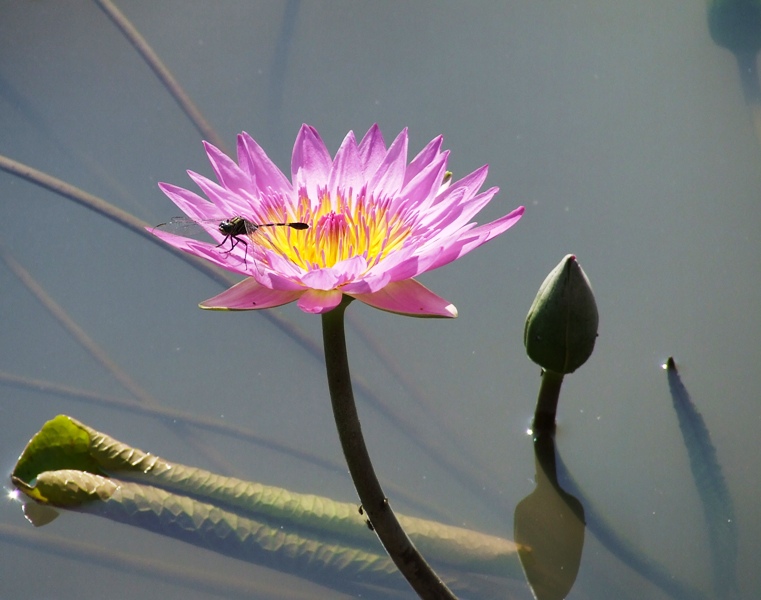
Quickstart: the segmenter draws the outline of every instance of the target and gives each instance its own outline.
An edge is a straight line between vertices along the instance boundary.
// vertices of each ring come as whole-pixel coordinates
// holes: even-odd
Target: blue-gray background
[[[452,154],[450,166],[457,177],[489,162],[489,180],[502,190],[477,219],[484,223],[524,203],[527,213],[513,230],[452,265],[421,277],[422,282],[458,306],[460,317],[453,321],[407,319],[354,304],[351,317],[400,364],[432,407],[424,412],[353,329],[349,341],[353,370],[373,387],[388,406],[430,438],[442,439],[435,423],[445,421],[463,447],[490,472],[507,505],[513,506],[533,489],[534,465],[527,430],[538,386],[538,368],[525,357],[521,339],[524,316],[544,275],[569,251],[576,254],[593,283],[601,315],[600,337],[591,360],[563,385],[558,447],[577,480],[620,532],[679,577],[710,591],[709,549],[705,525],[661,363],[673,354],[712,435],[734,503],[739,531],[738,579],[745,599],[761,595],[759,507],[758,367],[761,362],[761,235],[761,157],[732,55],[711,43],[702,2],[540,2],[524,0],[482,3],[211,2],[122,1],[119,5],[158,53],[230,147],[241,129],[253,135],[287,174],[293,139],[303,121],[317,127],[332,153],[350,128],[360,137],[376,121],[388,140],[409,126],[412,155],[440,132]],[[7,174],[0,172],[0,241],[111,356],[165,406],[227,420],[324,457],[341,460],[321,365],[261,315],[200,312],[195,305],[221,288],[164,251],[81,207]],[[0,1],[0,152],[83,188],[154,224],[178,213],[156,187],[158,180],[191,187],[185,168],[210,174],[200,136],[137,54],[94,3],[81,1]],[[127,393],[54,321],[6,267],[0,263],[0,370],[127,398]],[[50,417],[64,412],[141,448],[187,464],[211,465],[157,421],[4,386],[0,388],[0,472],[8,474],[28,438]],[[512,537],[512,513],[496,514],[360,398],[359,412],[382,480],[407,488],[463,525]],[[30,550],[0,541],[0,588],[3,596],[209,598],[208,593]],[[250,567],[154,535],[89,517],[65,515],[38,533],[67,536],[222,573],[252,573]],[[249,479],[353,501],[350,480],[222,436],[199,434]],[[632,573],[589,535],[573,598],[662,597],[662,593]],[[293,325],[319,341],[320,321],[290,305],[279,311]],[[28,528],[17,503],[0,502],[0,522]],[[296,589],[310,585],[285,576],[266,575]]]

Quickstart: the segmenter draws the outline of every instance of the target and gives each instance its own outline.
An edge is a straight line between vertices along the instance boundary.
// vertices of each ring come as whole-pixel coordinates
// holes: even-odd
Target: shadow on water
[[[668,568],[647,556],[642,550],[620,535],[601,509],[593,500],[588,497],[575,481],[559,453],[556,457],[558,478],[568,494],[579,499],[583,506],[587,530],[616,558],[676,600],[709,600],[708,596],[676,576]]]
[[[740,597],[736,574],[737,544],[738,534],[732,499],[723,476],[706,424],[694,405],[679,375],[673,357],[664,366],[667,373],[670,392],[689,460],[692,474],[702,505],[708,532],[715,597],[734,599]],[[537,458],[537,490],[520,504],[526,502],[543,487],[557,507],[552,512],[572,511],[579,498],[582,504],[578,505],[585,517],[587,529],[616,557],[674,598],[681,600],[708,599],[705,594],[678,579],[662,565],[648,558],[646,554],[620,535],[598,507],[579,487],[559,454],[550,453],[551,438],[543,450],[535,443]],[[562,519],[553,516],[561,539],[569,534],[562,533],[566,525]],[[518,513],[516,509],[516,541],[532,546],[519,534]],[[557,477],[548,478],[546,469],[539,468],[543,464],[550,464],[550,474],[557,466]],[[537,599],[561,597],[550,590],[545,597],[535,591]],[[532,575],[526,570],[527,579],[532,582]],[[551,456],[557,465],[548,462]],[[564,583],[559,581],[558,590]],[[565,491],[560,488],[561,481]]]
[[[673,358],[669,358],[665,366],[667,373],[670,392],[684,442],[688,455],[693,478],[701,501],[708,531],[714,588],[718,597],[732,599],[740,597],[736,578],[737,542],[738,534],[732,499],[723,476],[717,455],[702,415],[698,412],[681,380]]]

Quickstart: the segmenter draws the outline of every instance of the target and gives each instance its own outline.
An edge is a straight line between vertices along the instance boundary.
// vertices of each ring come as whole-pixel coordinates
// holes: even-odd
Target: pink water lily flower
[[[510,228],[523,215],[523,206],[490,223],[478,226],[470,220],[494,197],[497,187],[478,193],[488,173],[487,165],[451,184],[447,170],[448,151],[441,151],[442,136],[433,139],[408,165],[407,160],[408,135],[405,128],[387,149],[378,125],[373,125],[358,145],[350,131],[333,159],[315,128],[303,124],[294,145],[290,182],[246,132],[238,135],[238,164],[207,142],[205,148],[219,184],[191,171],[189,175],[209,199],[165,182],[159,188],[190,218],[208,223],[207,229],[217,242],[201,242],[154,228],[153,233],[172,245],[248,278],[199,305],[204,309],[245,310],[269,308],[295,301],[305,313],[324,313],[338,306],[344,294],[383,310],[414,316],[457,317],[456,308],[412,278],[453,261]],[[219,222],[241,216],[249,226],[229,237],[218,228]],[[256,228],[249,225],[285,222],[306,223],[307,229],[277,226]]]

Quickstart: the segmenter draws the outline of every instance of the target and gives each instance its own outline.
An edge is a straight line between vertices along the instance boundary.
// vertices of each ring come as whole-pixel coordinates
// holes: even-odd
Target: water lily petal
[[[204,141],[203,143],[209,160],[217,178],[222,186],[236,193],[248,194],[252,184],[255,180],[250,174],[246,172],[233,160],[213,145]]]
[[[386,155],[387,151],[383,136],[378,125],[374,124],[365,135],[359,145],[358,151],[362,167],[362,173],[364,181],[369,181],[370,177],[376,172]]]
[[[325,291],[333,289],[342,283],[341,272],[331,267],[326,268],[316,269],[310,271],[303,275],[300,280],[306,287],[316,290]]]
[[[296,287],[303,287],[299,280],[304,276],[304,271],[285,257],[269,250],[265,252],[265,259],[260,259],[260,262],[265,263],[268,267],[257,266],[255,275],[260,282],[264,284],[258,275],[264,271],[268,272],[272,282],[276,281],[280,278],[291,281],[294,287],[283,287],[280,285],[271,284],[275,287],[282,289],[296,289]]]
[[[437,222],[437,218],[442,214],[446,214],[450,212],[453,207],[459,204],[465,199],[469,198],[477,193],[484,181],[488,172],[488,166],[483,166],[465,177],[449,185],[444,191],[437,195],[433,201],[421,207],[425,210],[428,218],[427,222],[432,226]]]
[[[192,171],[188,171],[188,174],[191,178],[201,189],[217,208],[217,216],[220,220],[240,216],[244,216],[250,219],[256,218],[252,213],[255,205],[250,196],[236,193],[221,186],[201,175]]]
[[[356,194],[360,189],[364,183],[364,179],[362,175],[361,162],[359,152],[353,132],[349,132],[343,141],[333,161],[328,178],[327,189],[332,193],[339,191],[347,191],[352,190]]]
[[[443,136],[439,135],[426,145],[410,163],[406,169],[405,178],[405,185],[414,178],[424,169],[437,160],[442,153],[441,148],[443,141]]]
[[[305,287],[324,291],[336,288],[358,277],[359,274],[365,270],[366,266],[366,262],[362,256],[356,256],[330,267],[311,270],[300,277],[300,281]]]
[[[368,184],[367,193],[378,199],[382,199],[395,196],[400,190],[404,182],[404,175],[406,168],[406,164],[408,140],[407,130],[405,128],[397,137],[391,145],[383,161],[380,165]]]
[[[297,299],[304,292],[290,292],[272,289],[262,286],[252,278],[247,278],[216,296],[200,303],[200,308],[211,310],[248,310],[270,308],[287,304]]]
[[[307,125],[302,125],[295,143],[292,156],[292,179],[295,189],[300,193],[306,193],[313,204],[319,203],[321,189],[326,186],[332,162],[330,155],[316,129]]]
[[[391,281],[397,281],[413,277],[418,274],[424,271],[418,268],[419,258],[416,247],[409,247],[402,251],[395,253],[386,259],[381,263],[374,266],[366,272],[362,280],[368,284],[366,292],[373,292],[377,291],[384,285]],[[348,285],[343,288],[349,291]]]
[[[421,221],[425,216],[425,207],[430,205],[439,193],[439,187],[446,169],[446,163],[448,156],[448,151],[436,157],[433,161],[420,170],[412,179],[408,179],[399,193],[397,200],[390,205],[389,210],[394,211],[399,210],[411,213],[411,215],[416,215]],[[410,176],[408,171],[404,177]]]
[[[171,184],[161,182],[158,184],[163,193],[169,197],[181,211],[194,220],[200,220],[213,219],[218,216],[218,211],[213,204],[190,191]]]
[[[438,268],[461,257],[507,230],[515,224],[520,219],[524,212],[525,208],[521,206],[503,217],[468,232],[447,248],[442,250],[435,260],[430,263],[427,270]]]
[[[303,292],[307,288],[292,276],[268,268],[264,268],[257,264],[252,274],[253,278],[262,286],[276,290],[290,292]]]
[[[387,270],[379,270],[377,273],[366,275],[362,278],[346,284],[341,287],[341,291],[349,295],[374,293],[382,288],[392,281],[392,272]]]
[[[440,218],[435,221],[435,229],[436,233],[434,237],[438,240],[451,239],[457,239],[457,232],[466,229],[470,229],[469,225],[471,220],[493,197],[498,192],[498,188],[495,187],[469,200],[464,199],[449,211],[440,215]]]
[[[312,314],[321,314],[334,309],[340,304],[343,294],[336,290],[325,291],[319,290],[307,290],[304,294],[299,297],[298,304],[299,308],[305,312]]]
[[[376,308],[386,311],[416,317],[436,317],[453,318],[457,316],[457,310],[455,306],[432,292],[414,279],[409,279],[390,283],[377,292],[369,294],[350,294],[356,299]]]
[[[269,158],[264,151],[253,139],[250,135],[244,132],[239,135],[237,149],[239,162],[242,170],[249,174],[257,188],[264,192],[269,191],[276,194],[287,194],[292,192],[293,188],[291,183],[282,172]]]
[[[245,275],[249,274],[246,268],[246,258],[243,253],[236,247],[231,253],[226,250],[220,250],[216,245],[177,235],[166,231],[160,228],[147,228],[151,233],[178,249],[188,253],[208,260],[214,264],[230,271]]]
[[[399,281],[413,277],[421,273],[425,272],[426,269],[421,268],[421,256],[413,255],[400,260],[397,264],[386,266],[384,270],[388,275],[388,279],[391,281]]]

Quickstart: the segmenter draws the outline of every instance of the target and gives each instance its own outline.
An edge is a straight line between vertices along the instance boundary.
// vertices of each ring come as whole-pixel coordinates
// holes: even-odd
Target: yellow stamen
[[[389,212],[389,202],[378,202],[366,197],[363,191],[355,200],[350,193],[345,196],[339,193],[331,196],[324,192],[317,209],[313,211],[313,206],[308,198],[302,197],[293,219],[307,223],[311,226],[305,230],[292,230],[288,228],[272,228],[263,236],[260,229],[256,242],[259,247],[272,250],[306,270],[333,266],[342,261],[360,255],[364,256],[369,266],[376,265],[393,252],[400,249],[411,232],[410,223],[406,222],[399,211]]]

